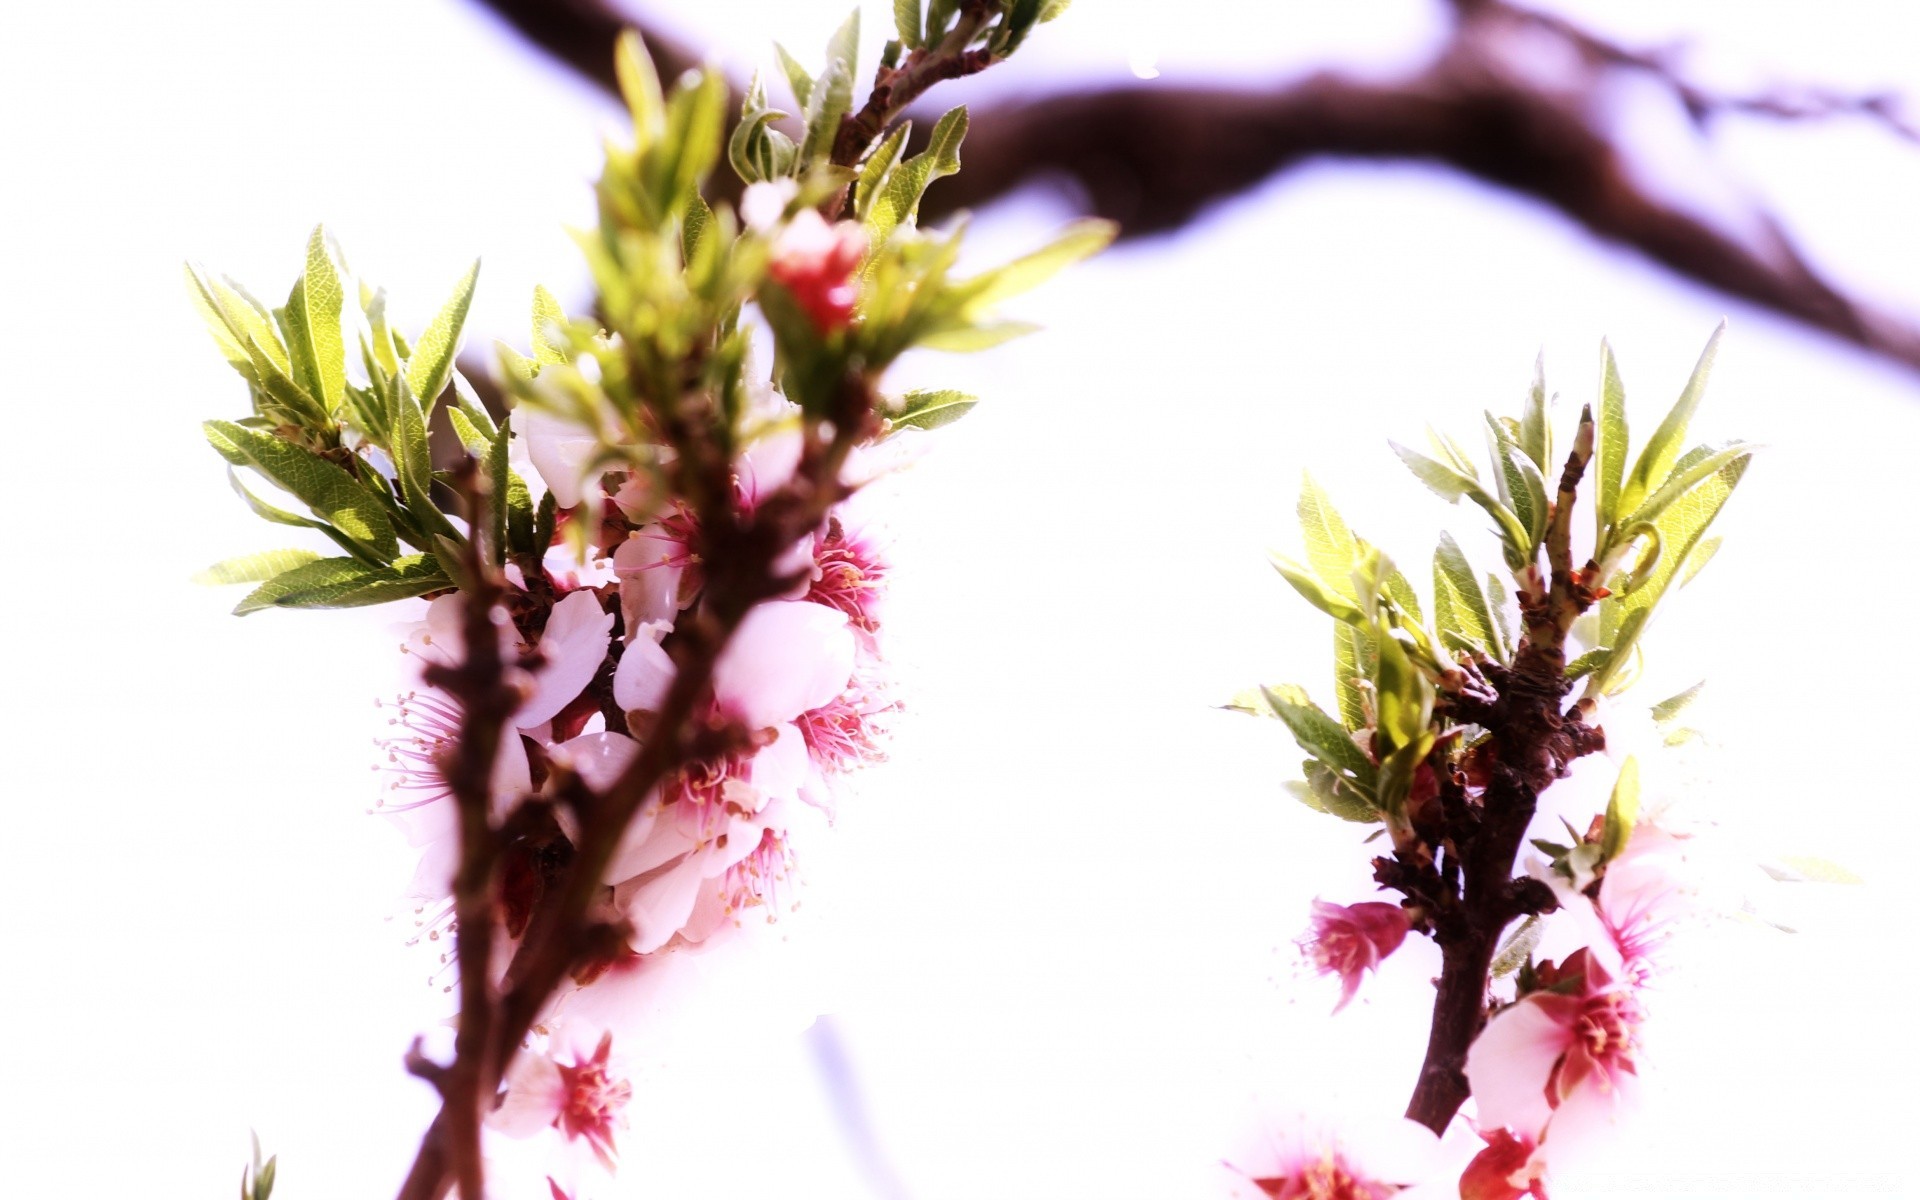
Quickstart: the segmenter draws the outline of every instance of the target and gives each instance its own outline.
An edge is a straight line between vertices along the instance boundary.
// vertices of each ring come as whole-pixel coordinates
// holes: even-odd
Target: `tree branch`
[[[1292,167],[1324,157],[1430,161],[1544,202],[1601,238],[1633,248],[1678,274],[1920,371],[1920,323],[1854,297],[1811,264],[1769,211],[1754,212],[1764,237],[1716,223],[1666,200],[1635,178],[1631,147],[1616,140],[1603,119],[1605,86],[1622,70],[1659,76],[1699,126],[1730,114],[1789,120],[1856,114],[1912,141],[1916,131],[1891,95],[1847,96],[1831,89],[1802,87],[1754,96],[1720,96],[1684,81],[1666,55],[1619,47],[1565,20],[1496,0],[1455,0],[1459,18],[1447,47],[1428,66],[1396,80],[1374,83],[1325,72],[1280,87],[1244,89],[1142,85],[1063,93],[989,104],[979,109],[965,150],[967,169],[928,193],[921,215],[931,221],[959,207],[980,206],[1034,179],[1061,179],[1093,212],[1120,222],[1123,236],[1143,236],[1182,227],[1211,205]],[[477,0],[544,51],[611,91],[612,42],[628,18],[604,0]],[[1538,45],[1514,37],[1518,30],[1560,40],[1584,69],[1543,83]],[[682,44],[649,28],[645,36],[667,78],[694,60]]]

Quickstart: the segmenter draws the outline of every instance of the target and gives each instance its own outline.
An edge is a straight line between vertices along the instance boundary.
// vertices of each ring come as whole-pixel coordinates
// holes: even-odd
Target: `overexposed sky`
[[[962,387],[984,400],[899,487],[893,627],[909,708],[891,763],[863,779],[783,966],[814,977],[894,1173],[913,1200],[1204,1196],[1205,1169],[1257,1102],[1399,1111],[1424,1041],[1425,962],[1406,952],[1334,1023],[1329,989],[1295,980],[1290,946],[1312,897],[1362,899],[1366,861],[1351,828],[1305,812],[1279,791],[1300,758],[1281,731],[1210,709],[1244,683],[1298,680],[1326,694],[1325,626],[1263,565],[1266,546],[1291,550],[1299,471],[1311,468],[1359,530],[1417,569],[1443,525],[1470,539],[1482,523],[1422,490],[1384,446],[1516,404],[1541,347],[1565,417],[1594,390],[1598,338],[1612,338],[1641,430],[1675,394],[1715,321],[1733,321],[1699,433],[1768,443],[1725,517],[1728,548],[1650,634],[1649,701],[1707,676],[1716,783],[1692,799],[1746,858],[1819,853],[1867,877],[1859,889],[1755,889],[1791,934],[1727,925],[1662,998],[1654,1108],[1585,1196],[1897,1195],[1914,1062],[1899,979],[1902,825],[1915,788],[1899,754],[1918,719],[1900,606],[1920,582],[1909,526],[1920,379],[1675,279],[1536,206],[1429,167],[1319,164],[1267,183],[1177,235],[1124,246],[1017,304],[1048,331],[984,357],[905,363],[898,382]],[[4,481],[22,555],[8,595],[13,848],[0,879],[4,971],[0,1193],[211,1195],[230,1188],[251,1125],[282,1155],[286,1198],[383,1194],[395,1186],[432,1106],[398,1057],[438,1004],[391,900],[410,872],[401,839],[367,816],[377,697],[401,686],[396,611],[227,617],[231,597],[184,582],[206,562],[280,543],[229,494],[197,422],[242,411],[246,395],[199,328],[178,279],[189,257],[277,296],[294,277],[306,231],[323,219],[417,328],[476,254],[485,261],[469,339],[522,338],[533,283],[576,297],[584,283],[562,226],[584,222],[612,107],[457,1],[227,3],[98,6],[14,16],[0,71],[10,182],[0,193],[0,315],[14,335]],[[943,98],[1121,80],[1276,79],[1328,62],[1387,72],[1420,60],[1439,28],[1432,5],[1080,3],[1009,66]],[[813,1041],[768,1029],[644,1079],[628,1153],[640,1195],[866,1197],[866,1181],[818,1094]],[[1804,130],[1729,124],[1715,148],[1842,279],[1920,314],[1920,151],[1848,121]],[[1701,72],[1736,87],[1800,71],[1843,86],[1920,88],[1907,5],[1607,4],[1606,27],[1649,42],[1695,33]],[[744,74],[775,36],[809,59],[842,14],[835,4],[709,0],[669,19]],[[1623,97],[1656,179],[1699,203],[1697,153],[1657,105]],[[978,261],[1031,245],[1067,214],[1036,195],[980,215]],[[870,56],[891,9],[867,6]]]

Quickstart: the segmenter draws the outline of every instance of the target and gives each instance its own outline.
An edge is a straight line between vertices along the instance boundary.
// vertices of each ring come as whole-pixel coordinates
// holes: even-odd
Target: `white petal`
[[[563,1105],[563,1082],[557,1066],[544,1054],[521,1053],[507,1075],[507,1093],[499,1105],[484,1117],[486,1126],[510,1137],[525,1138],[534,1136],[553,1124]]]
[[[614,617],[602,609],[596,593],[575,590],[554,606],[539,646],[546,660],[535,676],[535,691],[517,712],[513,722],[523,729],[552,719],[583,690],[605,659]]]
[[[673,937],[687,921],[691,913],[699,890],[706,882],[703,873],[706,853],[697,851],[640,886],[628,902],[626,912],[635,929],[631,944],[635,951],[643,954],[658,949]]]
[[[1571,1033],[1536,1004],[1523,1001],[1497,1015],[1469,1048],[1466,1070],[1482,1129],[1506,1128],[1527,1136],[1537,1136],[1551,1113],[1545,1090],[1554,1064],[1567,1050]]]
[[[581,502],[584,493],[582,468],[597,448],[597,439],[591,431],[536,408],[526,407],[515,411],[515,423],[526,445],[529,459],[554,495],[560,508],[573,508]]]
[[[554,761],[574,771],[595,791],[605,792],[619,779],[640,749],[639,744],[630,737],[620,733],[598,732],[579,736],[553,747],[551,751]]]
[[[749,613],[716,664],[713,688],[722,708],[756,729],[786,722],[833,699],[850,683],[856,649],[844,612],[804,601],[774,601],[761,604]]]
[[[625,711],[659,711],[677,673],[677,668],[666,651],[649,637],[638,637],[627,646],[615,670],[613,688],[615,700]]]

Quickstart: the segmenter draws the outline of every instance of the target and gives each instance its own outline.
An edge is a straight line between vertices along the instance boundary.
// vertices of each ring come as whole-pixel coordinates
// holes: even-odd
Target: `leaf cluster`
[[[1482,732],[1454,714],[1491,695],[1486,678],[1512,666],[1528,633],[1511,616],[1508,588],[1497,572],[1480,573],[1452,535],[1442,532],[1432,560],[1431,620],[1411,584],[1378,549],[1352,532],[1311,477],[1304,480],[1297,508],[1306,562],[1274,555],[1274,567],[1299,594],[1334,620],[1336,717],[1316,707],[1301,688],[1264,688],[1241,697],[1232,707],[1282,719],[1307,755],[1305,782],[1288,787],[1311,807],[1351,820],[1399,824],[1413,771],[1437,749],[1456,755]],[[1631,454],[1623,389],[1612,353],[1603,343],[1601,392],[1593,455],[1595,544],[1583,575],[1604,583],[1597,606],[1572,627],[1573,638],[1587,649],[1566,667],[1569,678],[1586,678],[1587,696],[1615,694],[1631,684],[1641,635],[1658,604],[1697,574],[1719,545],[1705,533],[1742,477],[1756,447],[1743,441],[1683,448],[1723,331],[1717,329],[1680,396],[1637,455]],[[1483,430],[1490,470],[1484,477],[1458,440],[1430,430],[1431,456],[1391,444],[1421,482],[1450,502],[1466,497],[1493,519],[1491,535],[1515,592],[1542,591],[1541,554],[1558,499],[1551,408],[1539,363],[1517,418],[1486,413]],[[1637,811],[1637,778],[1630,765],[1608,811],[1606,832],[1588,854],[1587,870],[1597,869],[1624,845]],[[1671,743],[1692,735],[1676,722],[1698,686],[1654,707],[1657,721]]]

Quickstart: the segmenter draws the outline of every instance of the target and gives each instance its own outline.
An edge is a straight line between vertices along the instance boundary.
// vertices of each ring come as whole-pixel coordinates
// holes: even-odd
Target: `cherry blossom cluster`
[[[1673,818],[1675,759],[1693,734],[1676,723],[1699,686],[1645,709],[1621,699],[1641,673],[1641,638],[1657,605],[1688,584],[1719,546],[1704,534],[1746,469],[1753,447],[1737,442],[1682,448],[1720,337],[1716,334],[1678,402],[1634,458],[1617,366],[1603,347],[1600,413],[1584,409],[1564,458],[1555,458],[1548,398],[1539,372],[1519,418],[1485,418],[1494,476],[1486,481],[1457,442],[1432,433],[1433,456],[1394,446],[1421,482],[1451,502],[1467,498],[1493,518],[1507,578],[1477,572],[1451,536],[1441,535],[1428,602],[1381,551],[1353,533],[1310,478],[1298,506],[1309,561],[1274,560],[1300,595],[1336,620],[1337,709],[1322,710],[1297,686],[1247,692],[1233,707],[1282,721],[1309,758],[1292,793],[1311,809],[1378,828],[1372,877],[1393,898],[1314,903],[1299,947],[1310,970],[1339,980],[1338,1013],[1413,933],[1433,939],[1442,954],[1427,1050],[1404,1120],[1369,1129],[1285,1120],[1229,1164],[1240,1190],[1288,1200],[1376,1200],[1389,1195],[1545,1200],[1550,1174],[1588,1161],[1618,1133],[1642,1091],[1651,987],[1666,969],[1670,939],[1703,912],[1698,844]]]
[[[536,1047],[518,1059],[488,1126],[507,1137],[552,1139],[560,1153],[553,1171],[571,1196],[581,1167],[614,1166],[630,1083],[623,1077],[619,1047],[639,1033],[685,957],[721,953],[751,925],[776,922],[796,905],[801,849],[831,818],[836,780],[881,756],[884,721],[892,710],[881,639],[887,564],[877,527],[862,514],[858,492],[789,551],[782,564],[792,583],[786,594],[752,608],[714,667],[708,722],[750,730],[749,745],[677,771],[647,799],[605,872],[604,916],[631,931],[623,947],[573,977],[536,1028]],[[515,590],[493,616],[504,658],[533,664],[518,677],[523,699],[501,744],[492,775],[496,819],[505,824],[517,806],[575,778],[597,792],[610,788],[639,752],[673,677],[676,625],[699,611],[704,583],[697,520],[684,506],[635,503],[642,491],[615,485],[600,503],[602,519],[583,556],[564,543],[549,550],[540,579],[509,569]],[[458,705],[424,680],[416,680],[392,711],[380,811],[392,816],[422,854],[412,889],[429,940],[444,940],[459,849],[457,805],[441,772],[459,737]],[[776,427],[745,450],[733,471],[733,503],[744,514],[792,474],[799,438]],[[431,601],[403,647],[420,666],[461,662],[465,598],[452,593]],[[560,421],[529,422],[526,477],[577,489],[578,449],[590,442]],[[532,861],[509,862],[499,925],[511,942],[527,929],[511,881],[541,868]],[[531,604],[534,593],[554,596],[549,607]]]

